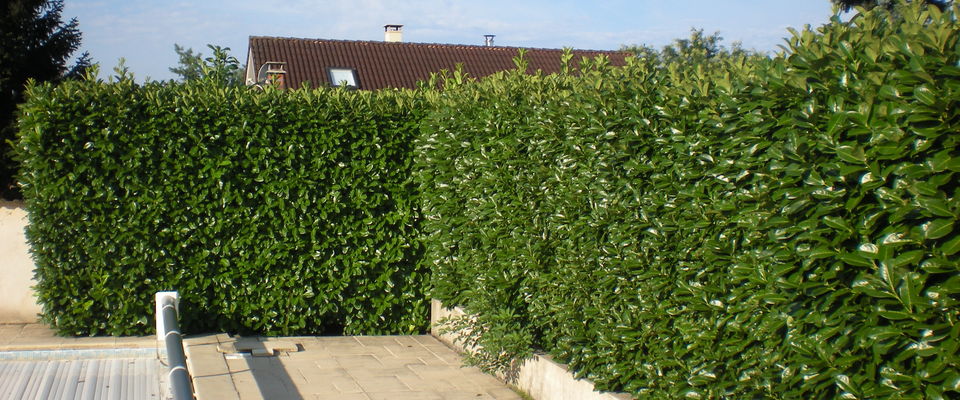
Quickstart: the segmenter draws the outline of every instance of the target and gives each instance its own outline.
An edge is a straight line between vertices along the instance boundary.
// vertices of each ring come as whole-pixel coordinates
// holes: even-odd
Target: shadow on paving
[[[238,387],[244,386],[242,380],[252,378],[258,388],[263,399],[278,400],[303,400],[304,398],[299,392],[296,385],[277,355],[263,356],[253,356],[251,355],[271,353],[272,349],[267,348],[264,343],[260,341],[253,343],[250,354],[242,354],[230,355],[226,357],[243,357],[248,366],[249,375],[239,371],[233,374],[234,379]]]
[[[232,399],[386,400],[520,400],[519,396],[503,383],[473,367],[463,367],[459,355],[435,338],[425,335],[406,336],[256,337],[234,337],[224,334],[214,334],[186,339],[198,400]]]

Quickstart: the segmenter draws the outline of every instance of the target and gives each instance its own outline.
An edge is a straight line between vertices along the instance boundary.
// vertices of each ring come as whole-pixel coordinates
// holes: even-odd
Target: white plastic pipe
[[[172,395],[175,400],[190,400],[194,399],[189,373],[186,366],[185,357],[178,321],[178,309],[179,297],[176,291],[156,292],[156,321],[158,341],[164,341],[169,370],[168,375],[168,382],[170,383]]]

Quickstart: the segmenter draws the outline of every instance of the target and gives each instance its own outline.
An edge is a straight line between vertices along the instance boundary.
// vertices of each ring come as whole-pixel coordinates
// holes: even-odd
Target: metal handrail
[[[194,398],[191,380],[187,367],[178,320],[177,303],[178,299],[177,292],[157,292],[158,322],[158,340],[162,336],[165,346],[169,369],[168,376],[173,398],[177,400],[193,400]]]

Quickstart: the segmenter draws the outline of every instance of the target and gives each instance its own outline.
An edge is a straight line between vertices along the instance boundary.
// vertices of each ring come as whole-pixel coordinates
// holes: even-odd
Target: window
[[[330,80],[332,86],[336,87],[341,86],[345,86],[349,88],[356,89],[359,87],[358,80],[356,74],[356,70],[349,68],[328,68],[328,73]]]

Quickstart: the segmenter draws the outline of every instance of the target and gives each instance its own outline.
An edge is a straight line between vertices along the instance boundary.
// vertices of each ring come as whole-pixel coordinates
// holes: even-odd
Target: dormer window
[[[335,87],[344,86],[348,88],[355,89],[359,88],[359,85],[355,69],[349,68],[328,68],[328,75],[330,79],[331,86]]]

